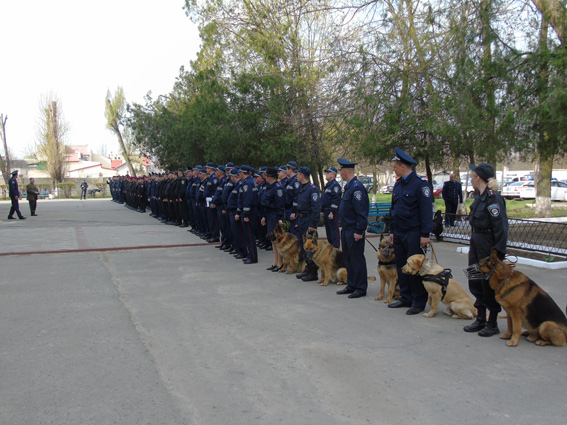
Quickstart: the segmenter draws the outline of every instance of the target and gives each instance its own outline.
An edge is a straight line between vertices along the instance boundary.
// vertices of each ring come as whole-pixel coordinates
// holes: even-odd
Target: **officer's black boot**
[[[303,272],[296,274],[296,278],[298,279],[302,279],[303,277],[307,275],[307,267]]]
[[[491,311],[489,316],[488,321],[483,329],[478,332],[478,335],[482,337],[489,337],[500,333],[497,323],[498,312],[493,312]]]
[[[485,328],[486,324],[486,309],[484,308],[479,308],[478,310],[478,314],[476,319],[472,324],[468,325],[463,328],[465,332],[477,332]]]
[[[306,268],[306,273],[301,279],[301,280],[306,282],[319,280],[318,279],[318,275],[317,271],[318,269],[316,265],[314,264],[309,264]]]

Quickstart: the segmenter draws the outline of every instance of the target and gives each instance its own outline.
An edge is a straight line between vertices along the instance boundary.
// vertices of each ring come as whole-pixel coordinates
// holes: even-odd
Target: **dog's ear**
[[[380,235],[380,241],[381,243],[384,238],[384,233],[383,231]]]
[[[305,243],[307,239],[305,235],[302,235],[303,241]]]
[[[492,248],[490,256],[490,261],[492,264],[496,264],[498,260],[498,251],[494,248]]]

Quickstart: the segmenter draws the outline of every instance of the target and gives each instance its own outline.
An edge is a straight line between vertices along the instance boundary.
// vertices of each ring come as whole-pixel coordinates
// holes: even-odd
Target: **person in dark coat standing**
[[[500,259],[505,259],[508,233],[508,221],[505,203],[498,191],[498,183],[494,177],[495,173],[494,168],[485,162],[476,166],[472,163],[469,167],[472,171],[472,185],[478,192],[470,209],[469,218],[469,223],[472,229],[469,253],[469,266],[490,255],[492,248],[495,248]],[[487,337],[500,333],[497,324],[497,317],[502,308],[495,298],[495,293],[486,279],[469,279],[469,290],[476,297],[475,306],[478,310],[477,319],[471,324],[464,327],[464,332],[478,332],[478,336]],[[490,313],[488,323],[486,319],[487,309]]]
[[[9,214],[7,219],[14,219],[13,215],[15,211],[19,218],[20,219],[26,219],[21,213],[19,209],[19,197],[20,195],[17,180],[18,174],[18,170],[14,170],[11,174],[12,177],[9,180],[9,196],[11,200],[11,206]]]
[[[321,215],[324,219],[327,238],[330,244],[336,248],[340,248],[340,236],[339,229],[338,210],[341,202],[342,190],[340,185],[336,180],[337,170],[335,167],[331,167],[325,170],[327,183],[321,194]]]
[[[395,148],[396,155],[393,159],[393,169],[397,179],[393,189],[390,226],[390,243],[394,243],[401,299],[387,306],[391,308],[409,307],[405,314],[414,315],[424,311],[428,298],[428,293],[423,285],[421,276],[410,275],[402,273],[402,268],[410,256],[424,253],[423,249],[430,243],[430,234],[433,227],[432,192],[429,183],[418,176],[414,168],[417,162],[399,148]]]
[[[40,193],[38,189],[35,185],[35,180],[34,178],[30,178],[30,182],[29,183],[26,187],[27,198],[30,208],[31,217],[32,216],[37,216],[36,211],[38,195]]]
[[[81,195],[80,200],[85,199],[85,201],[87,197],[87,193],[88,185],[85,179],[81,184],[80,186],[81,190]]]
[[[357,164],[342,158],[338,160],[342,180],[347,182],[339,209],[339,216],[342,224],[341,241],[343,254],[347,272],[347,286],[336,294],[350,294],[348,298],[358,298],[366,296],[367,288],[367,268],[364,254],[365,242],[365,233],[368,225],[369,203],[368,193],[362,184],[355,175],[354,166]]]
[[[463,202],[462,186],[460,182],[456,180],[454,173],[450,173],[450,180],[444,183],[442,193],[443,200],[444,200],[446,209],[445,214],[445,226],[454,226],[457,208],[459,203]]]

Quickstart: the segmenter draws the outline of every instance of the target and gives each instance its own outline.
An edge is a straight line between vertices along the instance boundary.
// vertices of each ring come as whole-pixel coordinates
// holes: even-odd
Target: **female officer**
[[[472,171],[472,184],[477,192],[475,199],[470,209],[469,220],[472,230],[469,254],[469,265],[476,264],[480,260],[490,255],[492,248],[496,249],[500,258],[503,259],[506,253],[508,229],[508,222],[505,204],[501,195],[497,192],[498,183],[494,177],[495,173],[494,168],[485,162],[476,166],[472,163],[469,167]],[[490,288],[488,280],[482,279],[469,279],[469,288],[472,294],[476,297],[475,306],[479,311],[475,322],[463,328],[465,332],[478,332],[479,336],[488,337],[500,333],[497,324],[497,317],[502,308],[495,299],[494,290]],[[486,316],[487,309],[490,313],[487,323]]]

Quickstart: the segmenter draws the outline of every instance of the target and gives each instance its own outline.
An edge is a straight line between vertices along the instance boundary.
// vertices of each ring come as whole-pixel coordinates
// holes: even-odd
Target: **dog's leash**
[[[374,245],[368,240],[369,239],[365,237],[366,242],[368,242],[376,252],[378,251]]]
[[[431,249],[431,260],[438,264],[437,256],[436,255],[433,246],[430,241],[425,247],[422,247],[423,252],[426,258],[427,258],[427,253],[429,246]]]

